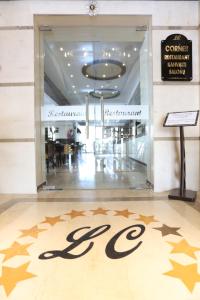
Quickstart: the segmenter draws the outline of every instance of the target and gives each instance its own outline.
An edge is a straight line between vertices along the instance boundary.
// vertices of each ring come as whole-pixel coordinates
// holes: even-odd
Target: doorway
[[[44,169],[47,185],[60,189],[147,189],[152,182],[151,173],[151,134],[150,130],[151,118],[151,82],[150,31],[146,23],[145,26],[87,26],[79,27],[75,26],[55,27],[51,26],[51,30],[42,32],[44,55],[44,95],[42,107],[42,125],[45,132],[45,165]]]

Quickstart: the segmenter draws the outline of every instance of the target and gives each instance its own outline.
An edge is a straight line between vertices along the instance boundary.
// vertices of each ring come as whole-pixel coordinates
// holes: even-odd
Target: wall
[[[36,72],[34,77],[34,14],[87,14],[86,1],[38,1],[0,1],[0,8],[0,102],[1,109],[0,128],[0,193],[36,193],[36,187],[43,179],[41,175],[41,162],[37,155],[40,151],[39,134],[39,96],[41,91],[35,90],[34,85],[39,76]],[[199,28],[198,1],[192,1],[115,1],[98,1],[98,13],[104,15],[152,15],[152,41],[153,81],[153,105],[154,173],[154,181],[155,191],[164,191],[178,185],[177,169],[178,163],[177,140],[178,132],[173,129],[167,129],[162,127],[163,118],[168,111],[199,109]],[[193,82],[178,83],[162,82],[160,74],[160,41],[172,33],[181,32],[193,41]],[[199,135],[199,126],[195,128],[186,128],[187,176],[188,188],[199,189]],[[37,165],[37,182],[36,179],[36,163]]]

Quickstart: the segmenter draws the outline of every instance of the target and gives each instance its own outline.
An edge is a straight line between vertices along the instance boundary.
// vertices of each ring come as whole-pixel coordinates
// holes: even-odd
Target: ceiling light
[[[118,77],[120,78],[121,76],[119,73]]]
[[[112,51],[115,51],[115,48],[112,48]]]
[[[69,63],[66,65],[69,67],[72,65]]]
[[[84,55],[85,58],[88,54],[87,52],[84,52],[83,56]]]
[[[87,66],[87,63],[85,63],[84,66]]]
[[[82,48],[82,51],[85,51],[86,49],[87,48]]]
[[[75,94],[78,92],[74,91],[74,95]]]
[[[117,85],[113,87],[116,89],[119,87]]]
[[[126,70],[126,66],[124,66],[123,67],[122,62],[116,60],[110,59],[99,59],[92,62],[93,63],[88,63],[87,66],[83,66],[82,69],[82,73],[85,77],[90,78],[96,80],[102,80],[102,81],[106,80],[110,80],[118,78],[119,73],[121,76],[125,74]],[[109,67],[105,67],[106,64]]]
[[[108,65],[108,63],[105,63],[106,68]]]
[[[70,77],[73,78],[75,76],[72,74],[70,74]]]
[[[87,88],[91,87],[89,86],[91,85],[86,85]]]
[[[136,52],[138,50],[135,46],[134,51]]]
[[[103,84],[101,87],[102,88],[104,88]]]
[[[65,51],[64,56],[65,57],[67,57],[67,53]]]
[[[60,51],[63,51],[64,50],[61,46],[60,49]]]
[[[126,56],[126,54],[127,53],[123,52],[123,56]]]
[[[75,87],[75,85],[72,85],[73,90]]]
[[[128,53],[127,57],[128,55],[129,59],[131,56],[132,55]]]

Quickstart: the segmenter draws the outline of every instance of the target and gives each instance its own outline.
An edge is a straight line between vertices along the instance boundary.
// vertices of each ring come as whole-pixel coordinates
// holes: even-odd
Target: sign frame
[[[167,113],[167,114],[164,121],[163,126],[164,127],[178,127],[185,126],[183,127],[188,126],[196,126],[198,121],[199,114],[199,110],[194,110],[196,111],[189,111],[175,112],[171,112]],[[183,123],[181,124],[179,123],[180,124],[176,123],[178,124],[175,123],[171,125],[167,125],[167,122],[170,115],[174,114],[189,113],[191,112],[195,112],[194,113],[196,112],[196,116],[194,121],[195,122],[191,124]]]
[[[161,40],[161,79],[164,81],[190,81],[193,79],[192,52],[192,40],[187,39],[185,35],[179,33],[175,33],[167,36],[165,40]]]

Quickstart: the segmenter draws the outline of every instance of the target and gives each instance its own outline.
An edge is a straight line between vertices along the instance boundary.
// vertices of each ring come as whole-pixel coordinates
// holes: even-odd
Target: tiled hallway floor
[[[95,202],[67,201],[57,198],[50,201],[43,199],[37,202],[32,199],[14,203],[0,215],[0,258],[1,262],[0,281],[0,299],[21,300],[72,300],[170,300],[200,300],[200,212],[184,202],[161,200],[154,201],[130,198],[121,199],[121,201],[102,201]]]

